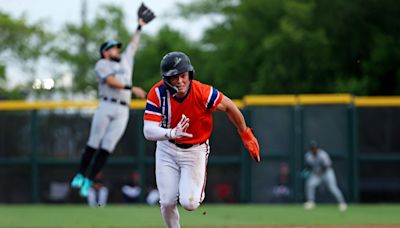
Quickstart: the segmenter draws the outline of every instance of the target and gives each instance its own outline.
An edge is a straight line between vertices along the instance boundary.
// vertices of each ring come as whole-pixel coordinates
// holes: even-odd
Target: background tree
[[[185,4],[179,4],[178,17],[185,17],[189,22],[200,17],[210,17],[214,22],[204,33],[202,39],[196,42],[189,40],[187,32],[177,32],[173,25],[162,27],[156,35],[146,35],[146,27],[137,53],[133,83],[148,88],[160,79],[159,64],[162,56],[171,51],[178,50],[186,52],[190,56],[196,71],[196,78],[206,83],[211,84],[233,98],[240,98],[247,94],[345,93],[358,95],[400,95],[400,73],[398,65],[400,58],[400,4],[395,0],[378,1],[374,0],[356,0],[352,1],[340,0],[254,0],[250,1],[226,0],[194,0]],[[61,32],[57,33],[51,49],[47,48],[51,37],[40,24],[27,25],[23,18],[14,19],[5,14],[0,14],[1,35],[0,54],[0,80],[5,80],[6,60],[16,58],[25,66],[42,56],[49,56],[55,62],[54,68],[60,78],[67,67],[74,76],[74,95],[78,92],[85,94],[97,91],[93,67],[99,56],[99,44],[110,38],[115,38],[126,44],[135,28],[126,28],[124,11],[117,5],[103,5],[98,11],[96,17],[91,21],[83,20],[80,25],[66,24]],[[162,20],[163,15],[159,15],[157,20]]]
[[[96,91],[97,87],[95,74],[93,70],[95,62],[100,58],[99,49],[101,43],[108,39],[113,38],[122,41],[124,49],[131,36],[136,28],[127,28],[125,24],[125,15],[122,9],[114,5],[103,5],[100,9],[93,21],[84,23],[80,25],[67,24],[64,29],[61,35],[55,43],[53,49],[49,53],[55,57],[59,64],[65,64],[70,67],[74,75],[74,91],[84,93]],[[146,27],[143,27],[144,33],[141,38],[140,46],[135,58],[135,68],[133,74],[133,83],[149,90],[156,81],[161,80],[160,71],[160,62],[163,55],[173,50],[181,50],[187,52],[191,52],[192,48],[190,42],[178,32],[168,27],[162,27],[154,37],[145,34]]]
[[[60,35],[54,43],[49,55],[53,56],[58,63],[67,65],[70,69],[74,78],[73,91],[78,92],[85,93],[96,90],[95,74],[93,70],[95,62],[100,58],[99,48],[101,43],[112,38],[119,40],[126,45],[130,37],[130,32],[124,25],[125,16],[121,8],[111,5],[104,5],[97,14],[94,20],[89,22],[84,20],[81,24],[77,25],[73,24],[66,24]]]
[[[164,55],[172,51],[182,51],[188,54],[191,58],[192,63],[196,69],[197,63],[201,61],[201,50],[197,46],[197,45],[187,40],[187,38],[182,34],[174,30],[167,26],[165,26],[159,30],[158,34],[152,37],[144,35],[142,42],[142,48],[138,51],[134,73],[134,82],[138,85],[142,86],[146,89],[150,89],[157,81],[161,80],[160,65],[161,60]]]
[[[335,71],[333,73],[335,78],[336,92],[348,92],[360,95],[399,95],[400,90],[399,71],[397,64],[400,60],[400,6],[397,1],[393,0],[381,1],[372,0],[338,1],[328,1],[318,0],[314,11],[315,25],[323,28],[330,40],[331,56]]]
[[[400,5],[393,0],[386,1],[366,0],[347,1],[343,0],[332,1],[320,0],[260,0],[244,1],[222,0],[218,1],[198,0],[186,5],[181,5],[181,15],[188,18],[200,15],[220,15],[225,19],[207,30],[202,42],[212,49],[204,50],[203,58],[208,60],[199,67],[210,81],[234,97],[240,97],[246,94],[255,93],[269,94],[274,93],[328,93],[332,92],[351,93],[358,95],[378,94],[389,95],[399,94],[399,71],[396,63],[400,61],[399,28]]]
[[[36,63],[41,56],[45,53],[52,38],[51,33],[47,32],[44,28],[43,22],[37,22],[29,25],[25,16],[18,18],[14,18],[6,13],[0,11],[0,89],[0,98],[5,99],[21,99],[27,94],[22,92],[28,88],[18,87],[20,88],[8,88],[7,66],[10,64],[16,65],[28,74],[34,75]]]

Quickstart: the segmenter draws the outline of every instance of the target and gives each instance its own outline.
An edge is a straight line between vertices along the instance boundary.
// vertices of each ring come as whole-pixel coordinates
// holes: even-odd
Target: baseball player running
[[[149,10],[143,10],[143,3],[138,12],[138,27],[131,39],[124,52],[120,54],[121,43],[115,40],[111,39],[103,43],[100,47],[100,53],[101,59],[96,62],[95,69],[98,83],[100,100],[99,105],[93,117],[90,131],[90,135],[85,149],[82,155],[79,168],[71,183],[71,188],[80,188],[80,196],[87,198],[90,189],[97,174],[101,171],[109,156],[114,150],[118,141],[119,141],[125,131],[129,116],[129,106],[131,99],[131,93],[140,98],[145,98],[146,93],[141,87],[132,86],[132,76],[134,61],[134,57],[138,47],[140,39],[141,29],[144,25],[154,18],[154,14]],[[86,176],[86,172],[94,157],[94,160],[88,176]]]
[[[161,70],[162,80],[153,86],[147,97],[147,103],[144,116],[144,135],[147,140],[157,141],[156,154],[156,181],[160,196],[161,215],[167,228],[179,228],[180,226],[177,202],[186,210],[191,211],[197,209],[205,197],[206,169],[208,158],[210,151],[209,138],[211,134],[213,125],[212,120],[212,112],[218,110],[226,113],[231,121],[237,129],[241,139],[255,161],[260,162],[259,147],[258,142],[251,130],[246,125],[243,115],[231,100],[213,87],[194,80],[195,71],[187,55],[181,52],[171,52],[164,56],[161,62]]]
[[[304,207],[307,210],[315,208],[315,189],[321,182],[325,183],[330,191],[334,196],[338,202],[340,211],[344,211],[347,209],[347,205],[344,200],[342,193],[337,185],[335,174],[333,169],[331,160],[327,152],[319,148],[317,141],[310,141],[310,149],[305,155],[306,170],[309,170],[310,173],[307,178],[306,183],[306,194],[307,202],[305,202]]]

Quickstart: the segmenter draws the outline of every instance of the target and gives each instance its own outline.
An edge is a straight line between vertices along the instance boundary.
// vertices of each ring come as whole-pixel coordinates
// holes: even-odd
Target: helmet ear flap
[[[194,70],[190,71],[189,72],[189,79],[192,80],[193,80],[195,74]]]
[[[167,77],[163,77],[163,82],[168,91],[173,95],[171,96],[176,96],[174,95],[178,92],[178,88],[175,86],[174,86],[169,82]]]

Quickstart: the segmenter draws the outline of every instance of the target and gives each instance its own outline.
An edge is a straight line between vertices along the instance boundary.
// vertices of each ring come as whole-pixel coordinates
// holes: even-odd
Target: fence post
[[[135,112],[137,112],[137,123],[139,123],[139,125],[134,129],[137,129],[136,134],[138,145],[137,144],[138,155],[137,160],[138,158],[137,166],[138,164],[138,170],[140,174],[140,177],[139,184],[142,190],[140,194],[139,201],[141,202],[145,202],[146,192],[147,188],[146,183],[146,157],[145,142],[142,131],[143,127],[143,113],[140,113],[140,109],[136,109]]]
[[[33,204],[34,203],[38,203],[39,201],[39,178],[38,157],[38,122],[37,124],[38,118],[38,111],[36,110],[32,110],[31,113],[31,127],[30,131],[31,139],[31,154],[30,158],[31,164],[31,178],[32,193],[31,195]]]
[[[350,191],[349,201],[357,202],[359,201],[358,170],[357,139],[358,138],[357,131],[357,110],[354,103],[348,106],[349,126],[349,143],[348,148],[349,152],[348,157],[348,168],[350,176],[348,184]]]
[[[294,107],[294,127],[293,129],[294,133],[293,148],[292,162],[293,166],[292,168],[294,177],[294,191],[295,197],[294,195],[295,202],[301,202],[303,198],[303,188],[302,179],[300,174],[302,167],[303,158],[302,154],[304,133],[303,130],[304,126],[303,117],[303,107],[297,103]]]

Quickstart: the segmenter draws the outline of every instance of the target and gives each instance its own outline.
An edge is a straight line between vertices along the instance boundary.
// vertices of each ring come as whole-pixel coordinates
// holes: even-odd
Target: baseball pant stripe
[[[205,191],[207,175],[208,165],[208,159],[210,151],[210,149],[208,141],[204,144],[206,145],[205,158],[205,166],[204,181],[201,193],[200,199],[200,203],[203,202],[203,201],[205,197]]]

